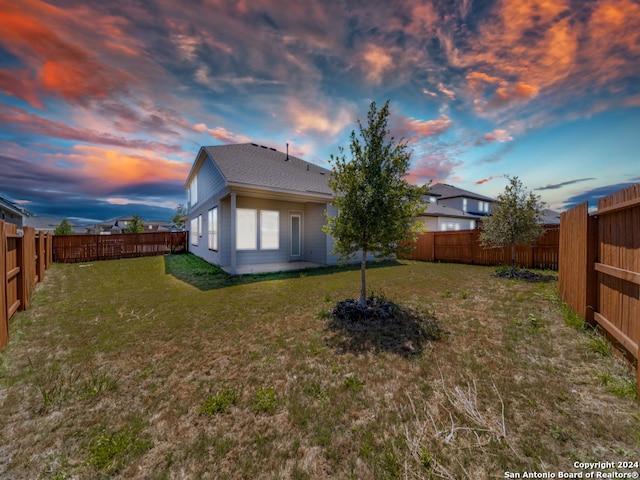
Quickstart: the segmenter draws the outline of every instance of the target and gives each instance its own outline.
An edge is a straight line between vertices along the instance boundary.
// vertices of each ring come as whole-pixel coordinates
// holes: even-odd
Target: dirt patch
[[[364,307],[356,299],[348,299],[338,302],[330,313],[329,329],[335,334],[328,340],[329,344],[344,352],[348,351],[357,353],[385,351],[405,356],[411,356],[422,352],[429,341],[442,339],[448,332],[440,326],[434,312],[420,311],[399,305],[387,299],[375,297],[369,297]]]

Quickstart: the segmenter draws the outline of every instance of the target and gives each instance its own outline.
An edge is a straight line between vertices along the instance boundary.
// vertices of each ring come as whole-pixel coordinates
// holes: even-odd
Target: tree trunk
[[[360,298],[359,303],[362,308],[366,308],[366,278],[365,274],[366,270],[366,257],[367,253],[364,249],[362,252],[361,269],[361,287]]]

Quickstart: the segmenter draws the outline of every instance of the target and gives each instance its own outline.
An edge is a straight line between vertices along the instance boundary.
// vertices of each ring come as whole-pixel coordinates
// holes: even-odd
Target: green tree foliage
[[[138,215],[134,215],[131,220],[123,231],[123,233],[140,233],[144,232],[144,225],[142,219]]]
[[[54,235],[61,235],[59,236],[68,235],[74,235],[74,232],[71,225],[69,221],[65,218],[61,222],[55,229],[54,231]]]
[[[176,231],[183,231],[185,230],[187,215],[187,211],[186,207],[182,204],[181,204],[176,208],[176,212],[172,219],[172,229]]]
[[[515,276],[515,245],[529,245],[533,243],[544,234],[544,229],[540,223],[542,212],[545,206],[539,196],[527,191],[518,177],[508,177],[509,183],[502,194],[498,195],[497,200],[493,205],[491,214],[483,220],[480,240],[483,247],[488,248],[511,246],[511,276]]]
[[[396,142],[388,130],[389,100],[378,111],[375,101],[371,103],[366,127],[358,120],[358,133],[352,130],[350,140],[351,160],[347,159],[341,146],[337,156],[331,155],[333,173],[328,182],[334,193],[332,204],[337,210],[337,216],[326,215],[326,223],[323,230],[335,239],[334,253],[339,254],[341,261],[350,261],[359,252],[361,256],[361,281],[360,306],[366,306],[366,260],[368,252],[377,257],[389,257],[411,248],[410,244],[423,226],[414,220],[426,208],[422,197],[429,192],[426,186],[419,187],[408,184],[405,179],[410,163],[410,153],[404,140]]]

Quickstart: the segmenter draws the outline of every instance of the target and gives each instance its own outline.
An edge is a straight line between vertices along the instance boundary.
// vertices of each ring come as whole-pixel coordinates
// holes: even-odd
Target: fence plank
[[[0,351],[8,343],[9,337],[9,320],[7,304],[7,295],[6,290],[7,282],[6,257],[7,247],[5,222],[0,219]]]
[[[637,360],[640,340],[640,182],[598,200],[598,210],[588,215],[586,203],[561,215],[560,265],[559,274],[561,299],[588,321],[592,319],[602,326],[608,336],[618,343]],[[640,398],[640,368],[636,368],[638,392]],[[588,246],[586,253],[581,250],[584,243]]]
[[[52,257],[52,236],[41,233],[36,234],[35,229],[26,226],[19,234],[16,225],[7,223],[0,219],[0,351],[8,343],[11,317],[19,310],[25,310],[29,308],[30,296],[37,281],[41,281],[44,276],[44,271],[50,263],[46,259]]]
[[[476,230],[427,232],[419,235],[416,245],[412,253],[406,258],[424,261],[434,261],[483,265],[499,265],[511,262],[510,247],[484,249],[480,243],[481,230]],[[548,225],[545,229],[545,234],[538,240],[534,246],[516,246],[516,264],[528,268],[546,268],[557,269],[559,256],[558,252],[560,235],[559,227]]]
[[[134,257],[175,253],[186,251],[186,232],[149,232],[151,233],[103,235],[85,235],[53,236],[53,248],[55,261],[69,263]]]
[[[587,311],[587,272],[588,268],[587,261],[588,242],[587,233],[588,206],[585,202],[569,210],[561,213],[558,276],[560,297],[577,313],[585,319]]]

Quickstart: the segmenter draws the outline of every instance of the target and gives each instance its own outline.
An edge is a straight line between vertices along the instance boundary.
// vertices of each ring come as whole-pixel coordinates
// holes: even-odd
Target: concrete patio
[[[293,262],[283,262],[259,264],[247,265],[240,265],[236,267],[236,274],[240,275],[251,274],[259,274],[303,270],[326,266],[326,265],[318,263],[302,261],[295,261]],[[223,266],[222,268],[226,273],[231,273],[231,266]]]

